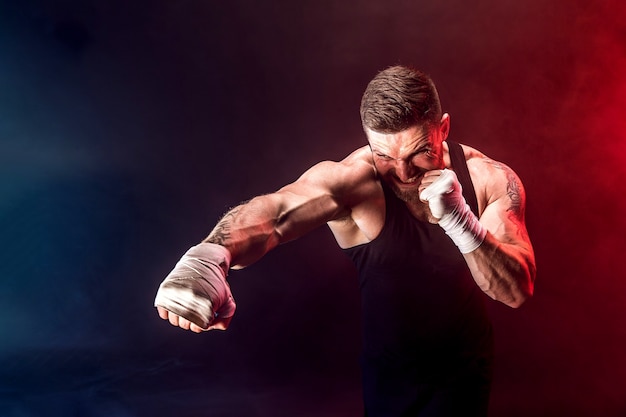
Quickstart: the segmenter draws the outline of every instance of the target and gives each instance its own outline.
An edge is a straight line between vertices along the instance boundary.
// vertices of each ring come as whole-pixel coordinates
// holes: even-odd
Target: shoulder
[[[365,146],[357,149],[340,161],[323,161],[316,164],[308,171],[313,172],[320,173],[325,175],[330,172],[343,175],[350,176],[350,174],[357,176],[366,176],[375,175],[375,171],[368,146]]]
[[[468,169],[479,201],[480,211],[482,212],[486,206],[500,200],[504,199],[508,200],[512,208],[523,209],[523,205],[525,201],[525,191],[522,183],[518,175],[509,166],[502,162],[494,160],[476,149],[466,145],[462,145],[467,163]]]
[[[296,182],[303,183],[313,182],[325,186],[331,191],[342,194],[359,188],[377,182],[376,173],[371,157],[371,154],[368,147],[361,147],[350,154],[340,161],[323,161],[318,163],[305,172]]]
[[[379,186],[375,170],[368,147],[361,147],[340,161],[323,161],[316,164],[303,173],[295,182],[284,187],[280,191],[306,192],[312,195],[328,195],[343,207],[349,208],[359,204]]]

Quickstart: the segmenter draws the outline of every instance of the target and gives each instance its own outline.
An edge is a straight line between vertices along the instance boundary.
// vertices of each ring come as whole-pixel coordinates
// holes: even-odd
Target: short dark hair
[[[396,133],[416,125],[422,124],[428,127],[436,126],[441,121],[442,111],[438,93],[434,83],[428,75],[416,69],[404,66],[392,66],[378,73],[369,83],[362,97],[360,112],[363,127],[381,133]]]

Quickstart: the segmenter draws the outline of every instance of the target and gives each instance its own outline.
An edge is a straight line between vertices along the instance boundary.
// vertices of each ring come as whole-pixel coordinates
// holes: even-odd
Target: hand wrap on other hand
[[[432,215],[439,219],[438,223],[452,240],[463,254],[470,253],[481,245],[487,232],[472,211],[462,195],[462,188],[454,171],[445,168],[438,178],[421,192],[420,199],[428,202]]]

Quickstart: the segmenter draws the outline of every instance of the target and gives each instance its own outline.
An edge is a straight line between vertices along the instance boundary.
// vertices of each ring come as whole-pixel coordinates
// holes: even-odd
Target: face
[[[440,126],[428,129],[421,126],[415,126],[397,133],[385,134],[366,129],[366,133],[373,156],[373,160],[380,177],[395,193],[401,199],[406,202],[419,201],[419,195],[418,188],[424,173],[431,170],[441,169],[445,168],[444,159],[444,152],[442,143],[447,137],[449,122],[446,114]]]

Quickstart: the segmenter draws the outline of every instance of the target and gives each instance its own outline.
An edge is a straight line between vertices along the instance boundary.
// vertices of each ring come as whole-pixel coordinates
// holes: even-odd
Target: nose
[[[410,163],[404,160],[397,160],[395,170],[396,176],[403,182],[405,182],[413,176],[413,168]]]

